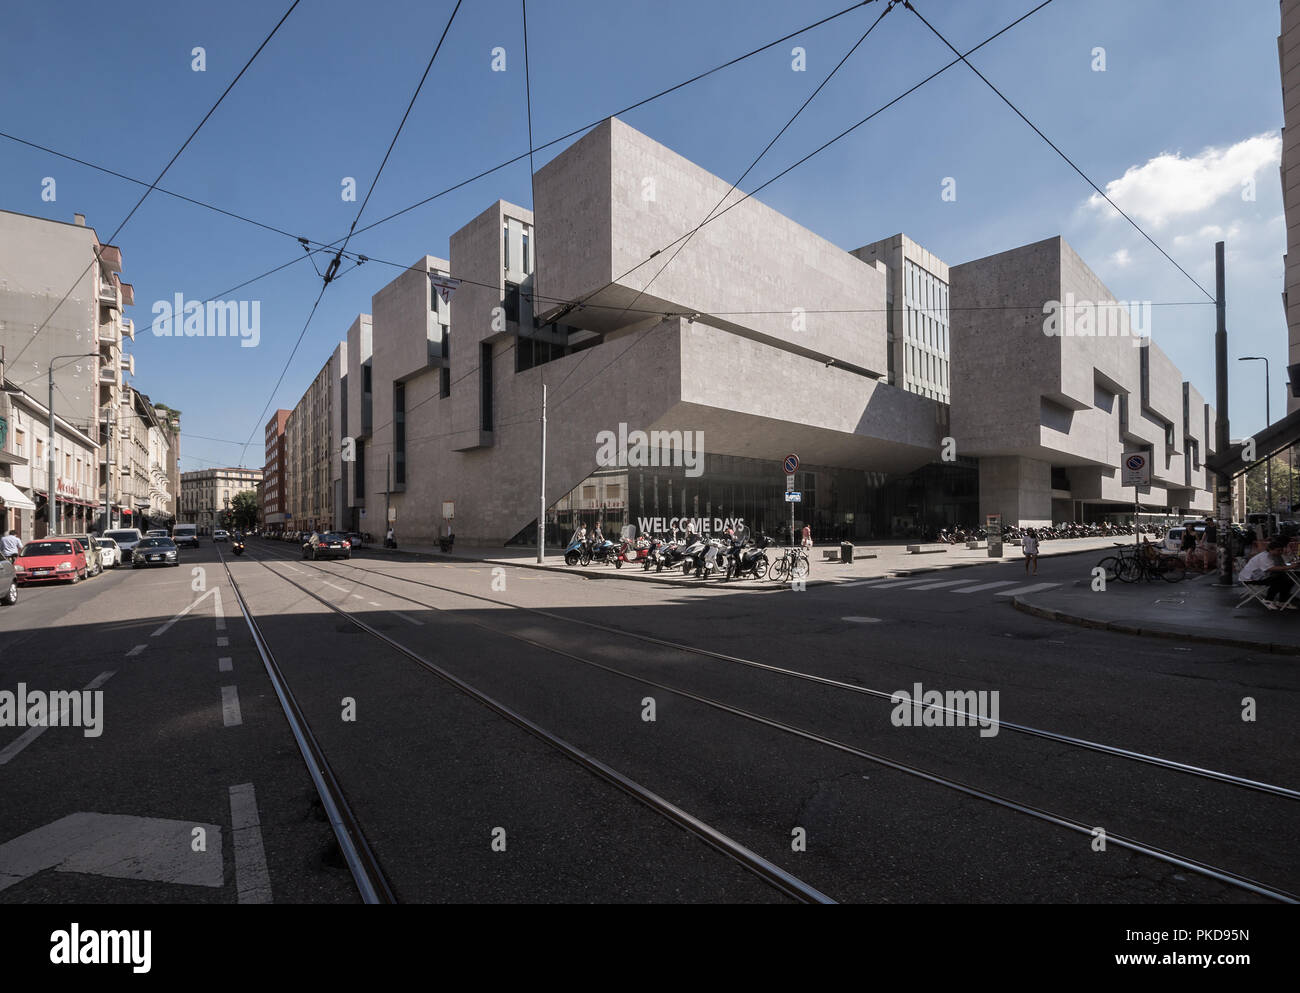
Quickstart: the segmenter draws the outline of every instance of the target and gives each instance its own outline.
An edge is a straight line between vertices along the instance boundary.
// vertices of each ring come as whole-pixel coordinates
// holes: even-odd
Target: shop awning
[[[0,501],[10,508],[32,510],[36,509],[34,502],[26,496],[15,485],[0,479]]]

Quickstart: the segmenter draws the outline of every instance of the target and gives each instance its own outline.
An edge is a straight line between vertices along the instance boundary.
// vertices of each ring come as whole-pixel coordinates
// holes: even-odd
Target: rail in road
[[[379,643],[408,659],[507,721],[524,730],[598,778],[614,786],[675,825],[687,831],[788,898],[800,902],[826,904],[835,901],[793,874],[734,841],[722,832],[480,690],[350,612],[335,605],[292,578],[272,568],[266,559],[249,555],[281,581],[301,591]],[[396,902],[397,897],[362,829],[362,825],[331,764],[312,731],[271,648],[263,634],[225,557],[218,550],[229,581],[239,598],[242,611],[329,818],[345,860],[363,900],[368,903]]]
[[[946,775],[764,714],[657,679],[650,678],[575,651],[570,644],[557,644],[540,636],[535,627],[526,634],[510,631],[503,626],[465,618],[463,610],[457,612],[459,619],[558,656],[687,699],[741,719],[885,767],[1036,820],[1080,834],[1093,835],[1097,821],[1085,821],[1009,795],[1009,791],[983,787],[953,775]],[[413,595],[422,587],[439,593],[617,637],[783,679],[804,681],[834,692],[889,701],[893,694],[880,690],[602,624],[406,576],[382,573],[352,561],[345,563],[300,563],[301,568],[341,578],[428,611],[447,609]],[[1030,741],[1047,742],[1073,752],[1104,756],[1106,760],[1136,764],[1174,777],[1210,782],[1214,787],[1267,797],[1270,802],[1290,803],[1300,799],[1300,790],[1147,753],[1009,721],[997,721],[998,726]],[[1300,899],[1285,886],[1266,883],[1208,860],[1108,831],[1105,839],[1118,847],[1267,899],[1291,903]],[[327,604],[327,600],[293,580],[299,588]],[[271,553],[269,560],[288,561],[288,556]]]

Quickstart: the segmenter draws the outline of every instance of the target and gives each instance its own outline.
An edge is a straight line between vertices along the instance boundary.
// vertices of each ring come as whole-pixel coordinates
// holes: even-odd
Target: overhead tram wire
[[[254,436],[262,425],[262,418],[269,409],[318,308],[325,291],[333,280],[339,276],[338,269],[350,239],[376,187],[388,160],[437,57],[463,0],[457,1],[392,138],[379,167],[359,208],[346,237],[322,277],[322,287],[263,409],[256,420],[241,451],[241,462]],[[358,265],[364,260],[364,256],[358,256]],[[310,256],[314,253],[309,249],[306,254]]]
[[[1125,212],[1058,146],[1017,107],[973,64],[963,55],[907,0],[902,0],[904,6],[915,14],[928,29],[981,79],[985,84],[1098,194],[1122,217],[1212,302],[1216,300],[1215,295],[1206,290],[1184,267],[1175,260],[1131,217]]]
[[[900,0],[888,0],[886,6],[850,49],[807,98],[776,134],[708,213],[703,221],[693,229],[677,247],[669,258],[639,290],[619,316],[628,312],[657,279],[687,246],[692,238],[725,202],[817,96]]]
[[[893,98],[854,124],[767,180],[701,224],[713,223],[730,211],[853,132],[957,64],[967,56],[974,53],[1050,4],[1053,0],[1043,0],[1039,4],[986,38],[981,42]],[[584,307],[590,298],[629,275],[658,255],[692,235],[694,229],[675,239],[600,288],[563,307],[551,320],[558,321],[574,309]],[[601,372],[651,335],[645,334],[640,341],[602,367]],[[573,396],[573,392],[556,402],[556,406]]]
[[[113,245],[119,234],[221,104],[301,1],[294,0],[289,7],[204,116],[188,137],[110,236],[104,244]],[[79,283],[97,262],[103,264],[97,247],[92,259],[75,279],[50,313],[11,361],[17,362],[45,328]]]
[[[713,217],[704,223],[712,223],[734,208],[847,136],[908,96],[962,61],[963,56],[959,56],[933,72],[869,114],[778,173],[733,203],[724,208]],[[1040,3],[1004,26],[967,51],[965,55],[973,54],[1050,4],[1053,0],[1043,0]],[[604,286],[611,285],[633,272],[665,250],[672,247],[692,233],[687,232],[629,269]],[[652,336],[646,334],[628,349],[613,358],[598,370],[597,375],[622,358],[632,349]],[[573,301],[566,301],[564,305],[573,308],[586,306],[589,298],[606,287],[601,288]],[[506,427],[530,421],[532,417],[525,417],[511,421],[502,422],[498,427]],[[556,407],[576,395],[576,391],[572,391],[568,395],[553,402]],[[410,268],[403,265],[375,259],[385,264],[396,265],[402,268]],[[452,385],[462,380],[472,373],[466,373],[453,382]],[[1033,308],[1010,308],[1013,309],[1035,309],[1038,305]],[[664,313],[657,310],[648,313]],[[421,401],[417,407],[428,401]],[[1181,305],[1176,302],[1168,305]],[[751,312],[733,312],[738,314]]]
[[[476,181],[590,129],[609,117],[620,116],[739,63],[791,39],[837,19],[874,0],[862,0],[835,13],[788,33],[777,39],[666,88],[534,148],[531,143],[528,151],[520,154],[350,233],[361,234],[466,186]],[[346,236],[327,243],[298,236],[279,228],[193,198],[154,186],[158,191],[296,240],[305,245],[319,246],[318,250],[331,250],[346,240]],[[147,184],[117,171],[1,131],[0,136],[140,185]],[[303,259],[298,257],[283,265],[241,283],[238,289]]]

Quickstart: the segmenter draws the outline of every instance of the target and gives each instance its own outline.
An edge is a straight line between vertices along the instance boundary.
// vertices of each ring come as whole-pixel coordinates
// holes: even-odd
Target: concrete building
[[[889,345],[887,382],[911,392],[950,403],[950,343],[949,268],[947,264],[902,233],[855,250],[851,254],[869,264],[878,260],[885,265],[887,274],[887,338]]]
[[[279,408],[268,422],[265,429],[264,490],[259,504],[265,525],[278,529],[288,520],[284,474],[285,470],[285,425],[291,411]]]
[[[309,529],[335,527],[335,492],[340,485],[336,405],[340,387],[340,344],[321,369],[300,401],[285,419],[284,444],[286,528]]]
[[[698,230],[670,266],[660,252],[697,226],[731,186],[618,120],[598,125],[534,176],[537,213],[499,200],[450,237],[450,260],[423,256],[375,294],[287,423],[285,488],[296,526],[324,523],[380,534],[391,521],[401,542],[429,543],[452,528],[462,542],[488,544],[536,541],[542,393],[547,392],[546,522],[551,545],[580,522],[661,530],[690,521],[710,530],[734,519],[779,538],[806,524],[818,541],[880,537],[978,521],[989,511],[1021,524],[1132,516],[1132,494],[1117,485],[1120,453],[1143,448],[1156,460],[1155,481],[1142,498],[1144,512],[1203,511],[1210,507],[1204,470],[1214,413],[1156,345],[1141,340],[1043,334],[1044,303],[1055,298],[1114,302],[1109,292],[1059,237],[953,268],[902,234],[846,252],[750,197]],[[784,459],[800,459],[791,484],[802,500],[787,504]],[[311,436],[312,424],[332,432],[328,439]]]
[[[1287,233],[1287,252],[1284,258],[1284,285],[1282,299],[1288,330],[1288,369],[1290,384],[1287,395],[1287,413],[1300,409],[1300,0],[1280,0],[1281,26],[1278,42],[1278,52],[1283,104],[1282,154],[1280,173]]]
[[[1035,524],[1133,514],[1134,489],[1120,485],[1121,453],[1143,451],[1152,459],[1152,484],[1139,494],[1144,511],[1163,516],[1177,510],[1204,513],[1212,509],[1204,460],[1213,450],[1214,411],[1149,337],[1149,312],[1122,306],[1063,239],[1055,237],[952,268],[952,431],[957,453],[979,459],[980,515],[1000,513],[1005,521]]]
[[[197,524],[201,534],[210,534],[217,529],[227,528],[226,512],[238,493],[255,490],[262,477],[262,469],[238,467],[221,467],[182,473],[180,511],[177,522]]]

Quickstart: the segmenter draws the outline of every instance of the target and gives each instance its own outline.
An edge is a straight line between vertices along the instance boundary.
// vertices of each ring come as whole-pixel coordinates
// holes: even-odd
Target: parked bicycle
[[[803,579],[808,575],[810,568],[808,557],[802,549],[797,547],[792,547],[785,550],[782,556],[772,562],[768,571],[768,575],[773,581],[781,583],[796,579]]]
[[[1105,570],[1104,574],[1108,582],[1115,581],[1130,583],[1142,580],[1150,581],[1159,578],[1167,582],[1179,582],[1187,576],[1187,565],[1179,556],[1162,553],[1154,545],[1146,545],[1139,548],[1128,546],[1120,548],[1116,555],[1103,558],[1097,566]]]

